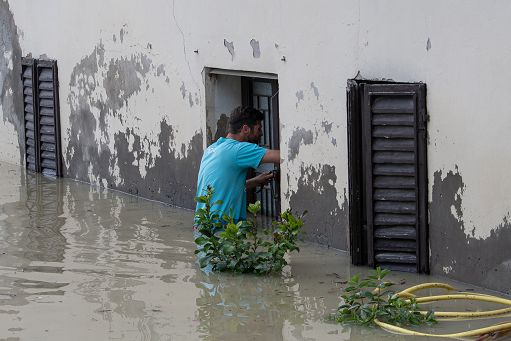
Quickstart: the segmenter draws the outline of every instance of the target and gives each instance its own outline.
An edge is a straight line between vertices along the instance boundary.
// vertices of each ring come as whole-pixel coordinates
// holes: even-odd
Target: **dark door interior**
[[[260,142],[260,145],[270,149],[279,149],[280,142],[279,129],[278,96],[278,80],[257,78],[242,77],[242,99],[243,105],[250,105],[264,113],[265,117],[263,124],[263,135]],[[279,216],[281,208],[280,205],[280,170],[278,165],[268,164],[263,164],[249,176],[268,171],[275,171],[276,175],[272,182],[247,194],[247,198],[250,203],[260,199],[262,208],[261,213],[266,216],[276,218]]]
[[[350,234],[352,263],[359,265],[380,266],[396,270],[415,272],[429,272],[429,259],[427,205],[426,127],[427,123],[426,102],[426,88],[424,84],[411,84],[349,80],[347,91],[349,166],[350,207]]]

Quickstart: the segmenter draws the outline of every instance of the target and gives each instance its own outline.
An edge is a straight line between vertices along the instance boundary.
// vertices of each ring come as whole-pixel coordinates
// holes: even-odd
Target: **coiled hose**
[[[508,307],[494,310],[475,312],[434,312],[435,317],[443,318],[441,320],[452,320],[469,319],[487,317],[495,317],[511,313],[511,300],[506,299],[484,294],[459,292],[454,294],[427,296],[417,297],[414,293],[420,290],[435,288],[445,289],[451,291],[457,290],[450,285],[443,283],[424,283],[406,289],[396,294],[403,298],[415,298],[417,303],[425,303],[448,300],[471,300],[488,302],[506,305]],[[374,321],[377,325],[386,330],[406,335],[436,337],[443,338],[462,338],[480,336],[492,336],[500,332],[511,331],[511,322],[507,323],[495,324],[491,326],[457,333],[443,334],[432,334],[419,332],[389,324],[375,319]],[[426,311],[421,311],[422,314],[426,314]]]

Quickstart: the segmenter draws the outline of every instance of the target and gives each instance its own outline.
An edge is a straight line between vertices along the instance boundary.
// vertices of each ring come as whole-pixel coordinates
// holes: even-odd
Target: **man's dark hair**
[[[264,114],[260,111],[252,107],[248,106],[239,106],[233,110],[230,116],[229,121],[229,132],[234,134],[239,133],[241,129],[245,124],[251,128],[252,128],[260,121],[264,120]]]

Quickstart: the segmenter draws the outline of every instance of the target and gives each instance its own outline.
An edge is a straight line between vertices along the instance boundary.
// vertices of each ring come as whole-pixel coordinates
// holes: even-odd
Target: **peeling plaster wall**
[[[21,71],[21,50],[19,40],[19,34],[12,11],[8,2],[0,1],[0,115],[1,119],[0,124],[0,159],[15,164],[23,164],[24,147],[23,110],[23,101],[21,93],[22,86],[20,77]]]
[[[55,3],[51,6],[25,1],[18,1],[9,3],[17,25],[23,33],[20,39],[21,50],[16,53],[17,59],[30,52],[35,58],[43,55],[58,61],[61,105],[61,126],[65,176],[184,207],[193,208],[198,167],[203,148],[202,114],[204,110],[204,93],[200,70],[191,66],[188,54],[185,50],[186,40],[179,18],[174,19],[173,2],[156,1],[149,10],[145,4],[135,2],[129,3],[92,1],[81,8],[77,4]],[[54,18],[53,10],[67,14]],[[92,25],[89,18],[96,18]],[[51,23],[46,19],[51,16]]]
[[[457,166],[455,170],[444,173],[440,171],[435,172],[432,192],[431,213],[431,260],[433,272],[443,273],[457,279],[474,283],[511,294],[511,250],[509,246],[511,239],[511,217],[509,213],[503,217],[501,222],[491,230],[490,235],[486,238],[477,237],[475,228],[468,224],[463,212],[464,198],[466,187],[463,181],[463,177]]]
[[[439,1],[399,0],[391,3],[369,0],[326,1],[321,3],[265,0],[252,3],[224,0],[214,2],[155,0],[149,5],[139,1],[89,1],[85,3],[54,1],[51,5],[26,0],[0,1],[0,22],[4,44],[0,46],[0,87],[1,93],[0,160],[21,163],[23,134],[20,124],[18,70],[20,56],[29,53],[36,57],[44,54],[59,61],[60,90],[64,159],[68,176],[191,208],[198,162],[208,136],[214,137],[223,109],[215,109],[207,124],[206,82],[202,73],[205,67],[273,73],[278,75],[281,131],[283,208],[308,209],[306,231],[310,240],[347,250],[347,202],[348,172],[347,168],[346,81],[360,72],[364,78],[427,83],[427,104],[430,117],[428,153],[431,251],[432,271],[501,290],[508,281],[504,271],[509,265],[509,213],[511,209],[511,181],[507,175],[511,165],[507,144],[511,122],[507,100],[507,84],[511,74],[511,43],[507,36],[510,29],[511,3],[504,0],[485,2],[471,0]],[[503,257],[478,257],[487,248]],[[231,104],[219,97],[213,102],[216,108]],[[481,275],[471,276],[470,271],[475,265],[482,270]]]

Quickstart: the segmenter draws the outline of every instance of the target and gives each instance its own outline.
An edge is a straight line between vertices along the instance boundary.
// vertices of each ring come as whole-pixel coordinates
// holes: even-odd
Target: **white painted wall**
[[[463,196],[463,216],[468,232],[475,226],[475,236],[484,238],[511,212],[511,181],[508,175],[511,164],[508,145],[511,117],[508,102],[508,84],[511,74],[511,40],[507,38],[511,28],[511,2],[505,0],[487,1],[465,0],[442,1],[396,0],[297,1],[291,0],[242,2],[234,0],[202,1],[156,0],[145,2],[132,0],[48,1],[11,0],[10,4],[19,29],[23,53],[44,54],[59,61],[62,128],[64,135],[69,126],[68,117],[72,103],[68,103],[70,73],[75,65],[102,42],[108,59],[143,53],[148,55],[155,65],[163,64],[171,82],[152,75],[147,78],[153,89],[145,90],[132,97],[123,114],[125,120],[109,121],[112,131],[121,131],[128,126],[135,127],[138,133],[153,141],[162,115],[176,127],[176,145],[187,142],[206,123],[205,87],[201,73],[206,67],[278,73],[281,127],[282,173],[291,175],[282,184],[283,193],[296,190],[301,165],[335,165],[337,178],[336,187],[340,206],[347,184],[347,136],[345,94],[346,80],[355,76],[359,69],[365,78],[390,78],[398,81],[425,82],[428,87],[429,134],[428,161],[431,181],[434,171],[459,169],[466,187]],[[296,127],[314,131],[314,144],[302,146],[298,157],[291,162],[287,161],[288,141]],[[8,123],[0,122],[1,149],[9,150],[0,154],[1,159],[14,163],[16,139]],[[260,41],[261,58],[252,57],[251,38]],[[322,122],[333,122],[332,129],[328,135],[322,131]],[[234,57],[224,47],[224,39],[234,44]],[[122,44],[119,39],[120,29],[126,32]],[[147,145],[151,156],[160,153]],[[105,96],[100,88],[94,96]],[[64,151],[68,143],[65,138],[62,142]],[[135,120],[142,113],[143,120]]]

